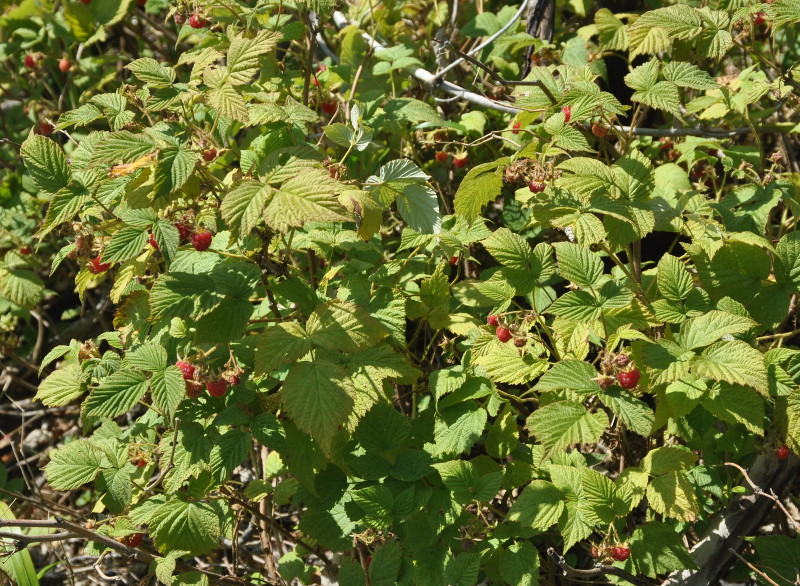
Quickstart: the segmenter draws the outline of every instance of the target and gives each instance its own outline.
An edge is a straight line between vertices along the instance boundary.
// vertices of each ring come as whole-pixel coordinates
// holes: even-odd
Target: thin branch
[[[528,5],[528,0],[524,0],[515,14],[502,28],[488,38],[481,44],[470,50],[444,68],[440,70],[435,74],[434,79],[437,80],[464,61],[476,54],[503,34],[517,22]]]
[[[767,575],[749,562],[732,548],[729,548],[729,552],[750,568],[754,572],[760,576],[766,581],[770,584],[774,586],[780,586]]]
[[[177,441],[181,420],[177,417],[174,418],[174,431],[172,441],[171,452],[167,466],[163,467],[157,478],[146,487],[141,497],[141,501],[161,482],[166,475],[174,466],[174,457],[176,449]]]
[[[755,495],[763,496],[773,501],[777,505],[794,527],[796,532],[800,533],[800,526],[792,516],[775,493],[772,488],[768,493],[762,489],[751,479],[746,470],[737,464],[732,462],[725,462],[725,465],[733,467],[739,470],[752,489]]]
[[[632,584],[641,585],[654,585],[658,583],[646,577],[638,577],[620,568],[598,564],[594,568],[587,570],[583,570],[572,567],[566,562],[565,558],[556,552],[554,548],[549,548],[547,554],[562,572],[564,576],[571,578],[589,579],[599,577],[605,574],[616,576],[625,580]]]

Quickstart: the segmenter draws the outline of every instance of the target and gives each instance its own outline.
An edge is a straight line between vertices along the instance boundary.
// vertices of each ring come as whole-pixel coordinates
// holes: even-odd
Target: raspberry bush
[[[45,458],[2,460],[4,571],[19,584],[64,583],[71,564],[58,547],[91,557],[100,576],[174,584],[563,584],[589,580],[642,584],[711,584],[723,579],[794,584],[798,551],[793,507],[800,446],[800,354],[798,343],[800,152],[800,9],[796,0],[650,3],[620,14],[583,2],[557,3],[552,41],[536,37],[535,11],[502,2],[361,2],[245,0],[111,1],[43,3],[0,3],[3,126],[0,237],[0,346],[10,413],[26,401],[60,422]]]

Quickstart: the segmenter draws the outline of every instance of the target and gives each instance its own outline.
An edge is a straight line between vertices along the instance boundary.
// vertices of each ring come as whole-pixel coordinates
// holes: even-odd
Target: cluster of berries
[[[186,395],[192,399],[198,398],[202,393],[204,388],[212,397],[221,397],[225,395],[229,387],[239,385],[239,379],[237,374],[228,374],[227,377],[217,377],[205,380],[200,374],[196,366],[193,364],[184,360],[177,360],[176,365],[181,371],[185,381]]]
[[[501,323],[501,316],[492,314],[487,317],[487,324],[496,327],[495,332],[496,337],[502,342],[505,343],[513,339],[514,346],[521,348],[527,344],[527,338],[523,336],[515,336],[512,331],[513,327],[506,327],[506,323]]]

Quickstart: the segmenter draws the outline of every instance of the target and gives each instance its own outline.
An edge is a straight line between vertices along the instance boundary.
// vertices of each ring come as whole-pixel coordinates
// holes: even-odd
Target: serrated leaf
[[[282,36],[279,32],[267,30],[261,30],[252,38],[248,38],[240,34],[235,35],[231,40],[226,61],[229,72],[229,81],[234,85],[243,85],[251,82],[253,77],[258,74],[260,67],[260,57],[270,52],[276,47]]]
[[[711,392],[702,400],[702,407],[721,420],[744,425],[748,430],[757,435],[764,435],[765,411],[764,398],[751,388],[738,385],[731,385],[727,383],[721,383],[712,387]]]
[[[540,392],[554,391],[563,389],[582,394],[597,394],[601,389],[595,378],[599,375],[593,366],[585,362],[572,359],[566,359],[558,362],[541,377],[534,388]]]
[[[768,393],[767,371],[764,362],[763,354],[745,342],[736,340],[728,342],[719,342],[707,348],[701,356],[694,357],[691,362],[692,371],[701,376],[714,380],[749,386],[764,394]]]
[[[185,382],[181,372],[176,366],[172,365],[164,369],[153,373],[153,375],[150,380],[150,386],[154,406],[170,420],[173,418],[179,404],[185,397]]]
[[[49,453],[50,462],[44,468],[49,483],[53,489],[62,491],[78,489],[81,485],[93,481],[99,471],[102,461],[102,452],[88,440],[76,439]]]
[[[249,121],[247,108],[243,96],[228,80],[228,72],[226,68],[221,66],[210,66],[205,70],[203,78],[205,83],[209,88],[204,95],[206,104],[217,111],[221,116],[247,124]]]
[[[53,372],[49,375],[39,384],[35,399],[40,401],[45,405],[49,407],[66,405],[81,396],[85,392],[81,380],[81,370],[79,364],[68,364],[62,368]]]
[[[131,409],[144,395],[147,391],[148,386],[144,374],[138,371],[130,370],[121,370],[103,379],[98,387],[92,390],[83,407],[83,411],[87,416],[113,418]]]
[[[153,175],[153,184],[156,198],[169,195],[183,186],[192,174],[195,168],[196,160],[194,153],[181,147],[170,147],[160,151]]]
[[[700,512],[694,487],[686,473],[682,471],[675,471],[666,473],[651,480],[646,492],[649,504],[656,513],[682,521],[694,521]]]
[[[658,264],[657,282],[659,290],[664,297],[669,300],[678,301],[682,300],[689,296],[693,287],[693,279],[679,259],[666,253],[660,260]]]
[[[631,97],[632,101],[637,101],[654,108],[662,110],[679,116],[681,114],[680,109],[680,96],[676,87],[673,83],[665,81],[661,81],[644,90],[636,91]]]
[[[165,552],[167,548],[184,550],[194,555],[201,555],[209,552],[217,546],[220,533],[221,520],[218,511],[208,503],[197,501],[187,501],[180,498],[173,498],[158,506],[152,513],[149,524],[149,533],[152,538],[157,549],[161,552]]]
[[[576,244],[565,242],[558,242],[551,245],[555,248],[559,274],[566,279],[582,287],[592,287],[597,284],[603,273],[603,264],[599,256],[588,249]]]
[[[356,392],[352,382],[343,369],[336,365],[325,360],[318,359],[313,362],[299,362],[292,366],[283,384],[281,398],[287,413],[300,429],[311,434],[325,450],[329,450],[333,434],[347,419],[353,405],[352,395]]]
[[[105,263],[120,262],[136,257],[142,250],[146,244],[148,239],[148,235],[146,231],[136,228],[127,227],[116,231],[112,236],[111,240],[103,252],[101,261]]]
[[[548,453],[565,448],[572,444],[595,443],[605,430],[609,423],[607,415],[602,410],[594,413],[589,411],[581,404],[569,401],[559,401],[539,408],[533,412],[526,422],[526,426],[542,444]]]
[[[441,411],[437,416],[434,429],[434,451],[437,456],[457,455],[469,451],[482,434],[487,420],[487,412],[474,402],[470,400]]]
[[[176,75],[174,69],[168,66],[164,66],[154,59],[150,58],[141,58],[133,61],[124,67],[128,69],[141,81],[157,87],[161,87],[170,85],[174,82]]]
[[[258,339],[255,345],[255,360],[254,373],[259,374],[267,374],[284,364],[298,360],[307,354],[311,348],[311,341],[307,336],[304,329],[298,323],[281,323],[276,326],[268,329]]]
[[[662,68],[662,72],[666,80],[671,82],[680,87],[687,87],[700,90],[714,89],[720,86],[715,79],[710,76],[708,72],[691,63],[679,61],[666,63]]]
[[[481,215],[484,206],[500,194],[503,186],[502,179],[496,172],[498,161],[478,165],[469,170],[459,186],[455,196],[454,203],[456,214],[464,216],[469,223]],[[504,165],[506,161],[499,163]]]
[[[435,192],[428,186],[417,184],[411,184],[404,187],[402,191],[397,197],[397,210],[405,222],[412,228],[421,233],[428,234],[438,234],[441,230],[441,219],[438,198]]]
[[[684,4],[679,4],[668,7],[649,11],[644,14],[636,21],[635,26],[644,28],[653,27],[659,27],[665,30],[674,38],[683,40],[695,38],[702,30],[702,21],[696,10]]]
[[[388,335],[387,330],[374,318],[363,309],[350,302],[338,300],[332,300],[317,307],[307,321],[306,330],[312,343],[331,350],[337,350],[348,353],[366,349],[375,345],[381,340]]]
[[[518,523],[525,527],[544,531],[558,522],[564,510],[563,494],[556,486],[549,482],[542,480],[533,480],[521,493],[510,509],[506,517],[508,521]]]
[[[310,169],[300,175],[290,179],[274,191],[272,195],[268,198],[264,214],[268,226],[284,231],[291,227],[301,227],[307,222],[334,222],[351,220],[335,195],[336,185],[326,172],[320,169]]]
[[[31,178],[38,188],[48,193],[54,194],[68,185],[71,175],[65,155],[55,142],[49,138],[31,133],[21,146],[20,153]]]
[[[41,300],[44,289],[43,283],[38,275],[32,271],[25,269],[13,269],[0,265],[0,298],[4,298],[11,302],[26,309],[33,309]]]
[[[772,5],[773,23],[776,27],[800,22],[800,6],[793,0],[776,0]]]
[[[525,239],[506,228],[500,228],[495,231],[489,237],[482,241],[483,245],[494,258],[503,265],[516,270],[528,270],[528,263],[531,259],[532,253],[531,247]]]
[[[713,310],[700,316],[692,318],[681,324],[680,331],[677,340],[684,348],[690,350],[707,346],[726,336],[744,333],[758,325],[755,321],[747,317],[736,315],[722,311]]]

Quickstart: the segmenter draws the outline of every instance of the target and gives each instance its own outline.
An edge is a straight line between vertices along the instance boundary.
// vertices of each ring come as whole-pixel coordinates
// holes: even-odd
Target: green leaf
[[[528,270],[532,255],[532,251],[531,247],[525,239],[506,228],[500,228],[495,231],[489,237],[482,241],[483,245],[494,258],[503,265],[516,270]]]
[[[4,298],[13,303],[27,309],[32,309],[41,301],[44,290],[43,284],[39,276],[32,271],[23,269],[10,269],[0,264],[0,298]]]
[[[21,146],[20,153],[31,178],[38,188],[47,193],[54,194],[68,185],[71,175],[66,158],[60,147],[52,139],[31,133]]]
[[[81,370],[79,365],[73,363],[65,366],[60,369],[53,372],[40,383],[36,394],[35,399],[39,400],[45,405],[49,407],[66,405],[81,396],[84,391],[81,378]]]
[[[722,311],[713,310],[700,316],[689,319],[681,325],[677,340],[685,349],[690,350],[707,346],[727,336],[744,333],[757,326],[756,322],[749,318]]]
[[[773,22],[774,26],[778,27],[788,24],[792,24],[800,22],[800,6],[793,0],[776,0],[772,5]]]
[[[558,362],[541,377],[534,388],[541,392],[555,391],[564,389],[581,394],[597,394],[601,389],[595,378],[599,375],[593,366],[585,362],[572,359],[566,359]]]
[[[100,469],[102,458],[102,452],[88,440],[78,439],[70,442],[59,448],[49,452],[50,462],[43,468],[53,489],[62,491],[78,489],[81,485],[93,481]]]
[[[667,446],[652,450],[641,460],[641,467],[644,472],[653,476],[663,475],[669,472],[684,470],[688,470],[696,461],[696,456],[687,450],[671,446]]]
[[[397,197],[397,209],[400,215],[407,224],[418,232],[425,234],[438,234],[441,229],[441,219],[437,194],[428,186],[416,184],[405,185],[402,191]]]
[[[268,198],[264,214],[268,226],[284,231],[291,227],[301,227],[307,222],[326,222],[351,221],[336,197],[336,184],[324,170],[314,168],[288,180]]]
[[[103,165],[113,165],[119,163],[130,163],[152,152],[156,146],[147,136],[132,133],[126,130],[106,134],[95,146],[91,158],[91,162]]]
[[[459,186],[454,199],[455,213],[464,217],[471,222],[481,215],[482,210],[485,205],[496,198],[501,192],[503,184],[501,176],[496,171],[498,167],[503,166],[507,163],[507,159],[501,159],[490,163],[484,163],[471,168]]]
[[[355,437],[361,445],[367,452],[381,455],[394,453],[404,447],[410,436],[411,430],[409,420],[390,405],[386,403],[378,403],[361,419],[355,433]]]
[[[796,231],[791,231],[782,237],[776,246],[775,273],[777,282],[783,284],[789,285],[794,292],[800,291],[800,232]]]
[[[539,586],[539,571],[540,563],[539,554],[535,546],[528,541],[521,541],[508,545],[501,549],[500,566],[500,574],[505,583],[520,586]]]
[[[92,390],[83,407],[83,413],[88,416],[113,418],[131,409],[146,393],[148,386],[144,374],[134,370],[121,370],[103,379],[98,387]]]
[[[591,413],[581,404],[569,401],[559,401],[539,408],[533,412],[526,422],[526,426],[542,444],[548,453],[565,448],[572,444],[596,443],[609,423],[607,415],[602,411]]]
[[[252,38],[247,38],[240,34],[235,35],[231,40],[226,61],[229,72],[229,81],[234,85],[242,85],[250,83],[259,72],[261,68],[260,57],[270,52],[276,47],[282,36],[279,32],[267,30],[261,30]]]
[[[701,376],[714,380],[749,386],[764,394],[768,394],[768,386],[767,373],[763,356],[758,350],[752,347],[745,342],[736,340],[728,342],[719,342],[707,348],[701,356],[694,357],[691,362],[693,372]]]
[[[206,104],[217,111],[219,115],[245,124],[249,122],[248,111],[243,97],[230,81],[227,68],[211,65],[204,70],[203,81],[209,88],[204,94]]]
[[[635,26],[644,28],[651,27],[660,27],[667,31],[671,37],[681,40],[695,39],[702,31],[702,22],[700,17],[694,9],[684,4],[678,4],[668,7],[649,11],[644,14],[636,21]]]
[[[603,274],[603,263],[599,256],[588,249],[576,244],[567,242],[558,242],[551,245],[555,248],[559,274],[566,279],[582,287],[594,287],[599,281]]]
[[[671,82],[661,81],[646,89],[637,91],[631,96],[632,101],[637,101],[653,108],[663,110],[680,117],[680,95],[675,85]]]
[[[694,487],[685,471],[672,471],[652,479],[647,489],[646,494],[650,505],[654,511],[662,515],[682,521],[694,521],[700,512]]]
[[[388,335],[387,330],[374,318],[364,310],[349,302],[334,299],[316,308],[307,321],[306,328],[309,337],[314,344],[330,350],[337,350],[348,353],[367,349],[375,345]]]
[[[765,426],[765,410],[764,399],[757,392],[750,388],[738,385],[731,385],[727,383],[721,383],[713,386],[707,397],[702,400],[702,407],[720,419],[732,423],[739,423],[743,425],[754,434],[763,435]]]
[[[273,189],[254,180],[245,180],[238,183],[225,195],[220,208],[222,216],[233,232],[241,236],[245,236],[262,221],[262,215],[268,197]]]
[[[193,555],[201,555],[209,552],[217,546],[220,533],[221,520],[217,510],[209,504],[201,501],[187,501],[179,497],[171,499],[157,507],[152,513],[149,524],[149,533],[152,538],[157,549],[162,553],[169,549],[176,549],[188,551]]]
[[[48,233],[57,226],[72,219],[82,207],[89,197],[89,192],[85,187],[79,184],[74,183],[69,186],[61,190],[51,199],[44,222],[36,236],[42,237]]]
[[[509,409],[505,409],[495,420],[490,427],[485,442],[487,454],[491,457],[501,459],[512,453],[519,443],[519,430],[517,424],[515,412]]]
[[[472,463],[461,460],[457,460],[433,465],[438,471],[444,484],[452,493],[455,500],[460,504],[467,504],[475,500],[481,502],[491,501],[497,494],[500,488],[503,473],[498,471],[480,475],[477,469]]]
[[[775,535],[766,535],[746,538],[754,547],[758,556],[758,566],[763,573],[782,586],[791,584],[795,579],[797,569],[800,565],[800,545],[794,537]]]
[[[147,243],[148,239],[147,231],[136,228],[125,227],[113,233],[111,240],[103,252],[102,258],[102,262],[108,263],[125,261],[135,257],[139,254]]]
[[[469,400],[441,411],[437,416],[435,422],[433,452],[435,456],[443,457],[450,455],[454,456],[469,451],[482,434],[487,420],[487,412],[474,401]]]
[[[448,557],[445,564],[445,576],[448,584],[455,586],[473,586],[477,583],[479,572],[481,557],[478,553],[468,552],[463,552],[454,557]]]
[[[170,420],[173,418],[179,404],[185,397],[185,383],[181,372],[176,366],[172,365],[154,373],[150,380],[150,384],[154,407],[164,414]]]
[[[642,574],[653,578],[683,569],[696,569],[697,567],[686,548],[681,535],[670,524],[655,522],[651,522],[636,528],[629,539],[631,554],[630,558],[637,574]]]
[[[518,523],[523,526],[544,531],[558,522],[565,508],[562,499],[565,495],[553,484],[543,480],[534,480],[521,493],[510,509],[506,517],[508,521]]]
[[[399,544],[394,541],[389,541],[378,547],[374,552],[372,557],[372,561],[369,565],[370,584],[377,586],[395,586],[397,583],[397,579],[401,566],[403,558],[403,552]]]
[[[311,340],[307,337],[303,327],[293,321],[288,323],[279,323],[274,327],[267,329],[265,334],[260,335],[255,345],[255,361],[254,372],[259,375],[268,374],[284,364],[298,360],[307,354],[311,349]]]
[[[173,147],[160,150],[153,177],[153,183],[156,197],[161,197],[169,195],[183,186],[192,174],[195,168],[196,160],[194,153],[181,147]]]
[[[669,81],[680,87],[686,87],[701,90],[715,89],[720,85],[712,78],[707,71],[701,69],[696,65],[680,61],[674,61],[663,65],[662,72],[665,78]]]
[[[333,435],[347,419],[352,408],[354,390],[352,382],[342,368],[325,360],[316,360],[312,362],[297,362],[290,370],[283,384],[281,398],[287,413],[301,430],[311,434],[327,452],[330,447]]]
[[[651,433],[655,420],[654,412],[645,402],[638,399],[628,392],[619,388],[613,388],[597,394],[601,401],[610,408],[613,413],[618,417],[627,428],[644,437],[648,437]]]
[[[111,129],[116,131],[122,128],[134,119],[135,114],[127,109],[128,102],[124,96],[114,93],[107,93],[94,96],[90,101],[95,105],[100,107],[104,115],[109,121]]]
[[[692,278],[679,259],[666,253],[658,262],[657,282],[659,290],[664,297],[669,300],[678,301],[682,300],[689,296],[693,288],[693,282]]]
[[[141,81],[156,87],[163,87],[171,85],[175,80],[176,74],[172,67],[162,65],[154,59],[148,57],[137,59],[125,66],[128,69]]]
[[[392,508],[394,504],[394,499],[389,489],[385,486],[374,486],[351,491],[353,502],[363,510],[365,514],[362,520],[366,525],[377,530],[385,530],[390,526],[393,518],[392,512]]]

